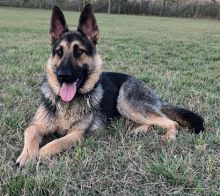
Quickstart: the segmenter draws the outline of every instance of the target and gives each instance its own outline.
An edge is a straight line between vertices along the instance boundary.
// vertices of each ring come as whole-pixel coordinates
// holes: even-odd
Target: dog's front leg
[[[48,113],[46,109],[43,105],[41,105],[36,112],[34,118],[31,123],[29,127],[25,130],[24,135],[24,146],[22,152],[18,158],[16,162],[17,166],[19,167],[23,167],[26,161],[29,160],[34,160],[38,158],[39,154],[39,145],[44,135],[51,133],[56,129],[56,122],[54,118],[49,117]]]
[[[42,128],[42,127],[38,125],[32,124],[25,130],[24,135],[24,146],[22,152],[18,158],[16,162],[16,165],[19,167],[23,167],[26,161],[28,160],[32,160],[37,159],[39,151],[39,145],[42,139],[42,137],[39,133]]]
[[[77,142],[81,142],[84,138],[84,131],[82,130],[74,130],[72,131],[63,137],[62,138],[56,139],[42,147],[39,152],[39,157],[44,157],[53,155],[58,153],[64,150],[65,150],[69,149],[75,145],[76,145]]]

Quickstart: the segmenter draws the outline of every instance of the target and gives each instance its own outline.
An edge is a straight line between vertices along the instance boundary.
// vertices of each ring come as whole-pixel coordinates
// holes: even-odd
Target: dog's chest
[[[58,126],[60,130],[65,130],[73,128],[82,121],[88,119],[90,119],[91,113],[92,113],[87,100],[79,100],[79,99],[72,102],[70,103],[72,104],[66,103],[60,103],[57,105],[57,109],[58,113],[57,114]]]
[[[97,124],[101,124],[99,123],[95,123],[95,125],[96,126],[92,126],[94,123],[92,122],[97,122],[101,121],[96,117],[99,116],[99,106],[102,98],[103,92],[103,90],[101,84],[97,85],[91,92],[85,95],[79,95],[73,98],[74,99],[70,102],[64,102],[60,100],[56,101],[55,98],[54,94],[52,90],[47,82],[43,83],[43,84],[41,89],[45,99],[50,101],[52,106],[55,106],[55,112],[53,116],[54,121],[54,125],[59,133],[63,135],[65,135],[69,130],[78,129],[82,129],[86,130],[88,127],[97,127]],[[47,111],[51,109],[47,107]],[[48,104],[46,101],[46,105],[51,105]]]

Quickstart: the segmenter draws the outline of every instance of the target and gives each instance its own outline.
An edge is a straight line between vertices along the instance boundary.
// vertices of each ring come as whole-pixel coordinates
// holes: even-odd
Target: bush
[[[138,14],[151,15],[169,16],[188,17],[207,17],[220,18],[220,4],[214,1],[205,3],[201,2],[190,2],[178,5],[177,0],[170,1],[166,0],[157,0],[159,1],[145,0],[138,1],[132,0],[111,0],[111,13],[118,14],[133,14],[140,15]],[[89,2],[92,2],[94,10],[97,12],[103,12],[107,13],[108,7],[108,0],[20,0],[7,0],[3,1],[0,1],[0,6],[13,6],[17,7],[38,8],[46,8],[46,9],[50,8],[55,4],[59,6],[63,9],[68,10],[81,11],[84,5]]]

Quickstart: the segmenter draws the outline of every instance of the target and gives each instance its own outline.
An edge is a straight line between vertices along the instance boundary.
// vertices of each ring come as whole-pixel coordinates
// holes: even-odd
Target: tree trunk
[[[195,12],[194,17],[198,17],[199,11],[199,7],[200,6],[196,7],[196,11]]]
[[[118,14],[120,14],[121,10],[121,0],[118,0]]]
[[[108,3],[108,14],[112,13],[111,12],[111,0],[109,0]]]
[[[81,0],[78,1],[79,3],[78,11],[80,12],[81,10]]]
[[[179,0],[177,0],[176,3],[176,16],[179,16]]]
[[[166,3],[166,0],[163,0],[163,4],[162,8],[160,12],[160,16],[163,15]]]

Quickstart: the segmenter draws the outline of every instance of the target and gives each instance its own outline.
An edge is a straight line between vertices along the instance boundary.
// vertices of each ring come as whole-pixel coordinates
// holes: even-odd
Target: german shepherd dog
[[[131,76],[122,73],[106,72],[102,72],[102,60],[96,50],[96,46],[99,36],[99,30],[92,10],[92,6],[88,3],[84,8],[80,16],[78,27],[76,31],[70,31],[67,25],[63,14],[59,7],[53,6],[50,31],[52,50],[52,54],[46,65],[46,78],[41,87],[42,95],[43,99],[32,121],[24,134],[24,145],[23,150],[16,162],[19,167],[23,167],[27,160],[34,159],[41,157],[50,156],[72,147],[78,142],[82,141],[87,131],[93,131],[98,129],[108,121],[116,117],[122,116],[136,123],[137,127],[130,132],[136,134],[140,132],[147,132],[148,128],[153,125],[166,129],[166,134],[162,137],[167,140],[172,140],[176,138],[177,130],[178,125],[186,126],[193,129],[196,134],[204,130],[204,122],[202,117],[195,113],[166,103],[159,98],[145,83]],[[55,132],[59,133],[62,137],[58,138],[39,148],[39,146],[44,136]]]

